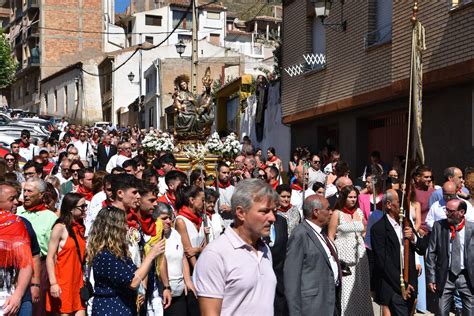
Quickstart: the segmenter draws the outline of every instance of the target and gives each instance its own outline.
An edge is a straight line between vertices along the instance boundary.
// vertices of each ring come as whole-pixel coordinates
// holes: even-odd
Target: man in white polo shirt
[[[202,315],[246,315],[273,316],[274,312],[273,306],[276,286],[276,278],[273,270],[271,253],[269,248],[260,238],[270,236],[271,227],[275,220],[274,212],[279,198],[277,193],[266,183],[259,179],[248,179],[238,182],[231,200],[231,206],[234,217],[234,224],[227,228],[224,233],[207,246],[198,259],[193,276]]]

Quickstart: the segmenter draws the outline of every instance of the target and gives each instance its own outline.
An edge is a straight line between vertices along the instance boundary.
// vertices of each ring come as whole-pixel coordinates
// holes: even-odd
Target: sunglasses
[[[15,158],[7,158],[4,160],[9,161],[15,161]]]

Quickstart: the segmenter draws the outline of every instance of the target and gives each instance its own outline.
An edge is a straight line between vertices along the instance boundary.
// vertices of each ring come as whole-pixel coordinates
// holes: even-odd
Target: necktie
[[[329,248],[331,255],[335,260],[337,264],[338,270],[338,284],[341,284],[342,276],[341,266],[340,261],[338,257],[338,255],[331,242],[325,234],[322,234],[328,248]]]
[[[453,274],[458,275],[461,271],[461,250],[460,233],[456,232],[454,240],[452,241],[451,254],[451,267],[450,269]]]
[[[105,146],[106,154],[108,157],[109,153],[109,146]]]

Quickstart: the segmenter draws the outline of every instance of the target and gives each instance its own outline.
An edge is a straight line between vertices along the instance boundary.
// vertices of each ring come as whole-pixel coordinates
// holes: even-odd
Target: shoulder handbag
[[[79,246],[76,237],[75,233],[71,230],[71,237],[74,241],[76,246],[77,254],[78,254],[81,265],[82,273],[83,273],[84,283],[80,290],[80,297],[83,301],[87,302],[88,300],[94,296],[94,294],[93,287],[86,274],[85,263],[85,258],[82,258]]]

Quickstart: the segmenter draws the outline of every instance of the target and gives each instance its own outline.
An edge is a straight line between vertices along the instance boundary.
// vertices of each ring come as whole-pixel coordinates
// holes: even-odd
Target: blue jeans
[[[25,301],[21,303],[20,309],[18,313],[18,316],[31,316],[32,314],[32,302],[30,301]]]

